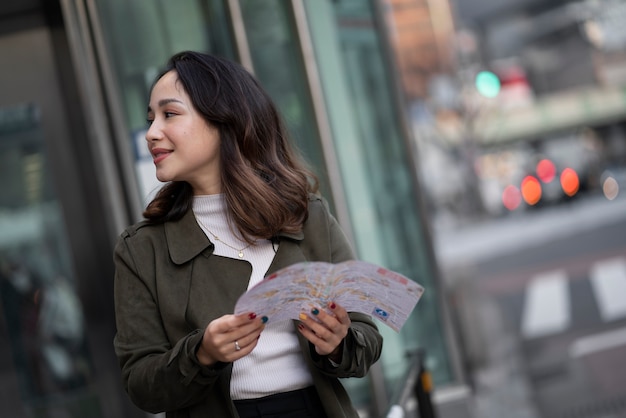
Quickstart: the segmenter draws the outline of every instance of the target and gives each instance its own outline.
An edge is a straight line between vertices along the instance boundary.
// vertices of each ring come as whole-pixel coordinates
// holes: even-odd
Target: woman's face
[[[161,181],[187,181],[197,195],[220,193],[220,140],[218,130],[206,121],[194,107],[189,96],[184,90],[175,71],[170,71],[158,80],[151,93],[147,116],[150,126],[146,134],[146,140],[156,168],[156,177]]]

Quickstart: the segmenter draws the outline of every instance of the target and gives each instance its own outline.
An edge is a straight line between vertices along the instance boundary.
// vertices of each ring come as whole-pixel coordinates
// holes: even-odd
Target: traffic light
[[[475,86],[478,92],[482,95],[488,98],[493,98],[497,96],[500,91],[501,87],[501,83],[499,77],[495,73],[488,71],[481,71],[476,75],[475,82]]]

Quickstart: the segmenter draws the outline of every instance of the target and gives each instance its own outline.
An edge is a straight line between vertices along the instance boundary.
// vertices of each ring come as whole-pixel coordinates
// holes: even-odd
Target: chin
[[[170,176],[166,175],[162,173],[157,172],[156,175],[157,180],[158,180],[161,182],[167,182],[174,181],[174,179]]]

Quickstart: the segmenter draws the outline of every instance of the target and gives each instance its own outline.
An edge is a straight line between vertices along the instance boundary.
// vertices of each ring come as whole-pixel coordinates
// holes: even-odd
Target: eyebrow
[[[170,103],[178,103],[182,104],[183,103],[181,100],[173,98],[168,98],[164,99],[161,99],[158,103],[158,107],[162,107],[165,106]],[[148,113],[152,111],[152,109],[149,105],[147,108]]]

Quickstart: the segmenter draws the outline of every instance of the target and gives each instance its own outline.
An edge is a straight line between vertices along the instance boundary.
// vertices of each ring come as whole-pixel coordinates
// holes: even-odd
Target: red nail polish
[[[256,314],[254,313],[249,313],[248,317],[249,317],[250,320],[254,320],[256,318]]]
[[[335,309],[336,307],[336,305],[333,301],[330,305],[330,309]]]

